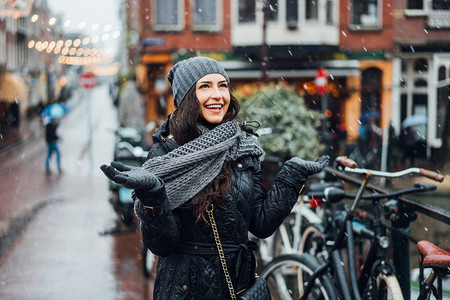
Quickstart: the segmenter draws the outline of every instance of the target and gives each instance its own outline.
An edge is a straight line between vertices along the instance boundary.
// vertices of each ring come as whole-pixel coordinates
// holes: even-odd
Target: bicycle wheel
[[[302,207],[296,207],[291,214],[287,216],[283,222],[277,230],[274,235],[273,252],[273,258],[282,254],[299,253],[299,250],[305,228],[311,224],[321,223],[320,217],[315,214],[312,210],[304,206]]]
[[[391,274],[390,275],[386,275],[379,273],[369,281],[366,290],[362,293],[363,299],[376,300],[404,300],[403,295],[399,284],[397,279],[395,275]]]
[[[326,250],[325,244],[324,231],[322,224],[310,224],[303,231],[301,243],[299,247],[299,254],[307,253],[317,258],[320,263],[324,263],[328,258],[328,254]]]
[[[274,258],[262,271],[260,276],[265,279],[269,287],[271,294],[273,300],[285,300],[298,299],[303,293],[303,288],[313,272],[319,267],[318,261],[312,256],[308,254],[298,255],[300,254],[286,254]],[[312,289],[307,299],[321,300],[336,299],[332,283],[327,274],[323,274],[316,279],[313,284]]]

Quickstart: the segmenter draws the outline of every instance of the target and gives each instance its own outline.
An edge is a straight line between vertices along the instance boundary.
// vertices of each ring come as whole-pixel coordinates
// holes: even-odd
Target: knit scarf
[[[170,208],[174,209],[188,201],[199,192],[218,175],[225,161],[235,161],[241,157],[249,155],[256,156],[262,156],[263,150],[255,139],[242,131],[235,120],[220,124],[211,130],[201,126],[202,133],[199,137],[185,144],[162,156],[155,157],[146,161],[142,167],[157,176],[164,181]]]

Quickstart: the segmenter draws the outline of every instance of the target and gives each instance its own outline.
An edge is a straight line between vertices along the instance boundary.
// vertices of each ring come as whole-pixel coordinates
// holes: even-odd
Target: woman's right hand
[[[158,177],[147,171],[141,167],[131,167],[118,162],[113,162],[109,165],[103,165],[100,167],[103,172],[109,179],[118,184],[130,189],[139,190],[149,190],[161,185],[162,185],[162,181]]]

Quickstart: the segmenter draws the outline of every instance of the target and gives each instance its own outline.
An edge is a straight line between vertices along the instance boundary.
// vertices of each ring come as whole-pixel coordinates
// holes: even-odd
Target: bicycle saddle
[[[426,240],[422,240],[417,243],[417,248],[419,252],[423,254],[423,267],[437,267],[445,269],[448,271],[450,267],[450,253],[438,247],[432,243]]]

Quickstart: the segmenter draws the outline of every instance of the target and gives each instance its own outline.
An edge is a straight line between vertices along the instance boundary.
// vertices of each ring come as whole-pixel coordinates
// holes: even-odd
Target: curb
[[[0,228],[0,259],[3,256],[14,242],[26,228],[41,209],[51,204],[62,202],[64,199],[48,199],[41,202],[33,206],[29,211],[25,213],[21,216],[16,218],[6,226],[8,228]]]

